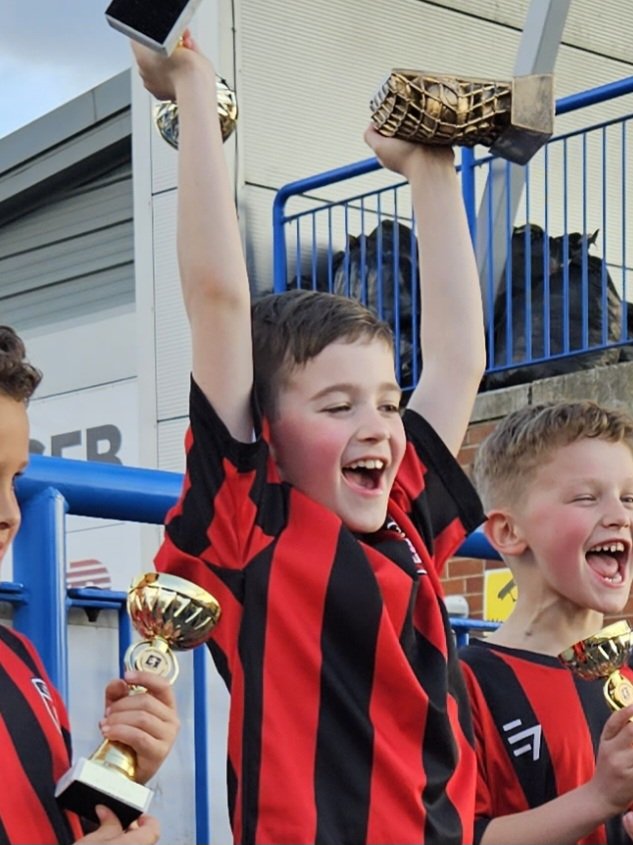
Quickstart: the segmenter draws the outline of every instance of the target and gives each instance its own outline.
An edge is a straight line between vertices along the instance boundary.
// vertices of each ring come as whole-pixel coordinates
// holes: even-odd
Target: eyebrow
[[[352,383],[340,383],[325,387],[312,396],[312,400],[317,400],[330,394],[338,392],[343,393],[353,393],[358,390],[358,386]],[[399,385],[395,382],[383,382],[378,387],[378,392],[382,393],[389,392],[393,392],[401,395],[402,391]]]

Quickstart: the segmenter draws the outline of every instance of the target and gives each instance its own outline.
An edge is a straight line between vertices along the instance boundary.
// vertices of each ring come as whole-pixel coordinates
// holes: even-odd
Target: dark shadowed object
[[[622,303],[602,259],[587,252],[595,242],[599,231],[589,236],[576,233],[558,237],[547,237],[540,227],[532,225],[514,228],[512,239],[511,264],[511,279],[502,284],[496,295],[493,318],[493,345],[489,352],[489,365],[500,366],[567,352],[572,356],[489,373],[483,382],[486,389],[499,388],[571,372],[615,363],[620,360],[621,352],[617,347],[578,354],[584,349],[619,341],[621,334]],[[586,287],[582,282],[586,272]]]
[[[346,249],[334,255],[332,266],[333,279],[332,290],[337,294],[352,297],[366,304],[391,326],[398,340],[397,351],[400,384],[405,390],[415,385],[421,368],[419,345],[417,341],[419,321],[414,315],[418,305],[418,272],[417,241],[413,230],[406,225],[385,219],[369,235],[349,236]]]

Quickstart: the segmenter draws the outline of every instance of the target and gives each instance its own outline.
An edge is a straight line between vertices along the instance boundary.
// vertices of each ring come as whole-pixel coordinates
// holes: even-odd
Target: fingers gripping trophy
[[[106,11],[106,19],[111,26],[131,38],[163,55],[169,55],[182,41],[182,35],[201,0],[112,0]],[[222,76],[216,75],[217,108],[223,142],[230,137],[236,126],[238,110],[235,94]],[[154,110],[154,123],[160,135],[171,146],[177,149],[179,137],[178,108],[176,101],[167,100],[157,104]]]
[[[129,646],[124,659],[126,669],[152,672],[174,683],[180,669],[172,651],[192,649],[205,642],[220,616],[220,606],[214,597],[202,588],[177,576],[150,572],[136,578],[128,591],[127,608],[133,625],[143,639]],[[153,794],[149,788],[136,782],[136,756],[134,750],[120,742],[105,740],[89,758],[82,758],[57,782],[56,797],[62,805],[86,818],[96,820],[95,805],[102,804],[113,810],[125,828],[147,810]],[[144,690],[139,687],[130,687],[130,694]]]

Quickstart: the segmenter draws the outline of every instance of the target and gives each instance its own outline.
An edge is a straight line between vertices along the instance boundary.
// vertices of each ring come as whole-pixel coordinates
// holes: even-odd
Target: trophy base
[[[111,26],[129,37],[163,55],[169,55],[176,46],[201,0],[153,0],[149,3],[138,0],[112,0],[105,13],[106,19]]]
[[[116,814],[124,828],[128,827],[132,822],[148,809],[153,793],[149,788],[134,782],[102,765],[81,757],[77,762],[57,783],[55,796],[61,805],[85,818],[98,822],[98,818],[95,812],[95,805],[100,804],[107,806]]]

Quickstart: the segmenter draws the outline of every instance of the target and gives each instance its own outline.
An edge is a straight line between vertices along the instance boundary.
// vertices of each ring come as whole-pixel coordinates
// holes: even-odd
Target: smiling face
[[[28,460],[29,430],[26,408],[23,402],[9,397],[0,392],[0,563],[4,556],[19,527],[20,521],[20,511],[16,498],[14,489],[15,479],[26,467]]]
[[[523,557],[538,563],[542,590],[564,598],[581,608],[591,609],[603,613],[619,613],[628,599],[633,574],[632,555],[633,488],[633,454],[627,444],[594,438],[584,438],[555,450],[547,461],[537,469],[528,486],[528,491],[514,507],[515,525],[518,535],[526,545]]]
[[[360,533],[377,531],[385,521],[389,494],[405,450],[405,434],[399,410],[400,391],[395,378],[392,349],[382,339],[363,340],[352,342],[334,342],[301,367],[296,367],[279,393],[275,418],[271,422],[271,437],[274,454],[283,479],[338,515],[350,530]]]

